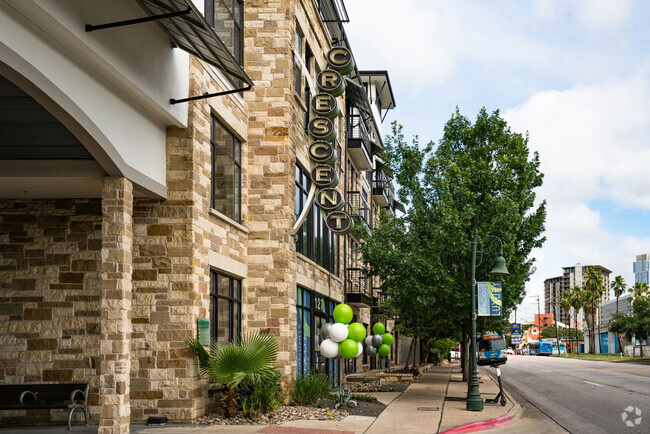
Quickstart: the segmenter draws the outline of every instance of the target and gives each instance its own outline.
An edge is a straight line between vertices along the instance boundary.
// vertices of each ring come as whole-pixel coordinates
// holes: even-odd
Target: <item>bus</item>
[[[548,341],[532,341],[528,343],[528,349],[529,355],[538,355],[551,356],[553,351],[553,343]]]
[[[477,344],[478,346],[478,353],[477,364],[480,365],[505,364],[507,360],[507,355],[505,354],[506,344],[504,336],[496,333],[486,333],[485,335],[479,336]]]

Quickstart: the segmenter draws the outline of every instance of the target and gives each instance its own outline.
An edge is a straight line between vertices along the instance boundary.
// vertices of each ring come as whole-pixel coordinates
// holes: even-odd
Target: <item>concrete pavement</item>
[[[457,432],[469,432],[485,429],[496,419],[496,424],[503,427],[514,426],[520,423],[520,407],[508,397],[508,401],[505,407],[498,404],[486,404],[483,412],[470,412],[465,409],[466,383],[462,382],[459,362],[432,367],[402,393],[377,393],[378,399],[389,404],[379,417],[349,416],[340,421],[291,421],[278,426],[226,426],[222,425],[208,426],[146,428],[138,429],[137,433],[166,434],[174,434],[183,432],[200,433],[265,433],[297,433],[308,434],[325,433],[332,434],[336,432],[377,434],[384,433],[435,433],[454,428],[467,423],[480,422],[476,427],[461,427]],[[481,368],[480,390],[484,398],[494,397],[498,392],[498,384]]]

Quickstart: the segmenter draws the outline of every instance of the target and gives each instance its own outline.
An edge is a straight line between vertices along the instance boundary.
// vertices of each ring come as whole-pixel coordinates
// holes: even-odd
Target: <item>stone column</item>
[[[101,313],[99,399],[100,405],[100,419],[99,434],[129,433],[130,405],[129,399],[130,363],[131,310],[132,290],[133,203],[132,183],[124,177],[106,177],[103,184],[102,199],[102,268]]]

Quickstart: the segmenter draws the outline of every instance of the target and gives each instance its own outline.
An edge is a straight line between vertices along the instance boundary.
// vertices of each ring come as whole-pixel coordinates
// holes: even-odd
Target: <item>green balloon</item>
[[[375,323],[373,326],[373,334],[378,334],[382,335],[386,332],[385,327],[383,323]]]
[[[339,353],[343,358],[350,359],[355,358],[358,352],[358,346],[357,342],[351,339],[347,339],[339,344]]]
[[[353,312],[351,307],[346,304],[339,304],[334,308],[333,315],[335,321],[340,323],[347,324],[351,322],[353,317]]]
[[[348,330],[348,338],[353,340],[357,342],[361,342],[365,339],[366,335],[366,328],[360,323],[356,322],[349,325]]]
[[[394,342],[394,338],[392,334],[388,333],[384,333],[382,337],[383,339],[383,344],[389,345],[389,346],[393,344]]]
[[[390,353],[390,348],[388,345],[384,344],[382,344],[378,349],[378,354],[382,357],[387,357]]]

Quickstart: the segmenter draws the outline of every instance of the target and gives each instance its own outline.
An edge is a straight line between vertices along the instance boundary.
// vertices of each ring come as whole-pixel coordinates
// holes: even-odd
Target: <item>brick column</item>
[[[130,370],[131,303],[132,295],[133,198],[132,183],[124,177],[105,177],[102,194],[102,269],[100,356],[100,380],[99,384],[100,414],[99,434],[108,433],[128,433],[130,420],[129,386]]]

